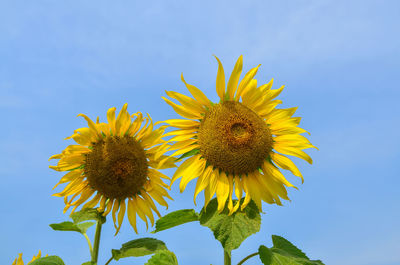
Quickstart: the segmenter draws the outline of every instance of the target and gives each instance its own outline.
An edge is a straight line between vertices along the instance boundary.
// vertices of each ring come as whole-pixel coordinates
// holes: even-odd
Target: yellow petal
[[[126,207],[125,200],[122,200],[120,204],[120,209],[118,215],[118,227],[114,236],[117,235],[121,227],[124,217],[126,209]]]
[[[104,213],[101,215],[106,216],[110,213],[109,212],[113,209],[113,202],[114,204],[118,201],[115,199],[116,200],[112,199],[109,199],[107,203],[106,202],[106,207]],[[115,227],[115,223],[114,221],[114,225]]]
[[[196,178],[204,171],[205,163],[206,165],[206,160],[204,159],[200,159],[193,163],[191,167],[188,168],[183,174],[180,184],[180,192],[183,192],[185,189],[188,183],[195,178]]]
[[[182,148],[186,148],[192,145],[198,141],[197,139],[190,139],[186,140],[177,142],[169,147],[168,150],[168,151],[177,150]]]
[[[225,173],[225,172],[222,171],[219,175],[219,177],[217,180],[217,185],[216,192],[218,203],[218,211],[221,212],[223,211],[225,207],[226,201],[229,195],[229,182],[228,178]]]
[[[279,167],[283,169],[290,170],[293,174],[294,175],[300,177],[302,180],[302,184],[304,181],[303,176],[295,164],[288,158],[280,154],[274,153],[276,152],[271,152],[271,154],[270,154],[272,159]]]
[[[155,206],[154,202],[150,196],[145,192],[144,192],[140,195],[142,195],[145,201],[158,216],[159,217],[161,217],[161,215],[156,207],[156,204]]]
[[[229,100],[233,100],[234,99],[234,95],[238,87],[238,84],[239,80],[242,70],[243,60],[243,56],[241,55],[238,59],[235,65],[228,82],[227,89],[227,95]]]
[[[166,126],[163,126],[159,128],[149,133],[149,134],[142,138],[141,143],[142,147],[147,148],[149,147],[160,143],[160,140],[163,136]]]
[[[157,201],[157,203],[163,206],[168,207],[168,205],[164,198],[162,196],[157,190],[153,189],[154,190],[149,190],[147,191],[153,199]]]
[[[54,189],[60,184],[61,184],[75,180],[76,178],[80,178],[81,176],[81,171],[75,170],[73,171],[71,171],[64,175],[60,180],[53,188]]]
[[[194,203],[196,206],[196,198],[199,193],[206,188],[209,183],[209,177],[212,172],[212,166],[208,166],[204,171],[199,177],[197,181],[194,193],[194,199],[193,197]]]
[[[282,101],[280,100],[275,100],[265,105],[260,105],[262,106],[253,108],[254,111],[263,118],[264,118],[268,117],[272,110],[273,111],[275,109],[278,104],[282,104]]]
[[[218,58],[214,55],[218,62],[218,69],[216,81],[216,89],[217,93],[220,98],[220,100],[224,100],[225,94],[225,77],[224,70],[222,64]]]
[[[136,234],[138,234],[136,223],[136,212],[135,208],[136,208],[132,199],[128,199],[128,219],[130,223],[134,230],[135,230]]]
[[[230,214],[234,212],[236,212],[240,205],[240,202],[242,198],[242,185],[240,177],[235,175],[235,179],[234,183],[235,189],[235,194],[238,200],[237,201],[235,205]]]
[[[204,193],[205,200],[204,207],[207,207],[208,204],[211,199],[214,195],[216,191],[217,184],[217,180],[219,176],[219,170],[217,169],[215,170],[213,170],[211,174],[209,176],[210,180],[209,181],[209,185],[205,188]]]
[[[118,210],[120,206],[120,204],[119,200],[115,199],[114,198],[114,203],[112,209],[112,214],[113,222],[115,229],[118,229],[117,224],[116,213]],[[106,213],[105,215],[107,215]],[[107,210],[106,211],[107,213]]]
[[[272,124],[274,122],[283,119],[289,118],[294,114],[297,109],[297,107],[292,107],[294,108],[280,109],[275,109],[272,111],[267,119],[268,123]]]
[[[240,83],[235,97],[236,100],[240,100],[239,99],[249,83],[253,78],[256,74],[260,65],[256,66],[258,67],[253,68],[247,73],[246,74]]]
[[[137,133],[136,138],[141,140],[142,139],[150,134],[153,129],[154,125],[152,119],[148,113],[147,114],[147,120],[145,126]],[[149,120],[150,122],[149,126],[147,126],[148,122]]]
[[[299,149],[295,147],[289,147],[277,145],[274,145],[274,149],[278,152],[284,154],[293,156],[301,158],[305,160],[310,164],[312,164],[312,158],[307,154]]]
[[[231,175],[229,175],[227,176],[229,183],[229,190],[228,201],[228,205],[229,215],[233,213],[233,203],[232,199],[233,187],[233,178],[235,178]]]
[[[106,198],[107,197],[103,196],[100,201],[100,204],[97,210],[99,211],[97,212],[101,212],[100,213],[104,211],[105,208]]]
[[[152,212],[150,208],[141,197],[137,196],[136,198],[138,203],[138,206],[143,213],[148,217],[149,217],[152,227],[154,224],[154,218]]]
[[[181,79],[185,84],[187,88],[196,100],[201,104],[207,106],[211,106],[211,102],[210,101],[202,91],[196,87],[187,83],[186,82],[183,77],[183,72],[181,75]]]
[[[196,155],[191,157],[182,163],[179,167],[175,172],[172,178],[170,186],[172,185],[174,181],[175,181],[182,176],[185,172],[192,164],[196,162],[200,159],[200,155]]]
[[[85,203],[82,207],[83,209],[86,208],[94,208],[98,203],[101,197],[101,193],[100,195],[99,193],[95,195],[89,202]]]
[[[270,162],[266,161],[262,166],[262,170],[264,173],[264,175],[271,176],[273,177],[280,182],[289,187],[293,187],[297,189],[297,187],[296,187],[287,180],[286,179],[280,171],[273,165]]]
[[[59,159],[64,155],[62,154],[58,154],[51,156],[48,160],[50,161],[52,159]]]
[[[241,210],[243,210],[248,204],[251,200],[252,199],[250,193],[249,188],[248,190],[248,186],[247,179],[248,181],[248,176],[242,176],[242,183],[243,189],[245,192],[246,193],[245,198],[242,205],[241,206]]]
[[[254,100],[260,97],[262,97],[262,95],[257,89],[257,81],[256,79],[252,79],[247,86],[242,96],[242,103],[245,105],[251,107],[249,108],[253,108],[253,106],[251,104]]]
[[[192,112],[204,113],[206,111],[205,110],[202,105],[193,99],[189,97],[179,93],[172,91],[165,91],[168,96],[180,102],[184,108],[191,111]]]
[[[275,203],[279,205],[282,205],[281,200],[280,202],[279,195],[283,198],[288,200],[286,189],[284,187],[281,183],[276,182],[274,178],[268,175],[263,175],[258,172],[257,171],[254,175],[254,176],[257,181],[259,185],[260,190],[264,190],[261,193],[261,197],[265,202],[270,203],[270,204]]]
[[[262,212],[261,193],[259,189],[260,185],[255,177],[253,173],[249,173],[247,178],[245,178],[246,184],[247,184],[247,188],[249,192],[251,195],[251,197],[256,204],[260,212],[261,210]]]
[[[84,117],[84,118],[87,122],[89,127],[93,132],[95,134],[99,136],[101,136],[100,133],[97,128],[96,124],[88,117],[84,114],[78,114],[78,118],[79,116]]]
[[[176,127],[182,129],[192,129],[192,130],[196,129],[200,126],[200,122],[191,120],[177,119],[171,119],[169,120],[163,121],[173,127]]]
[[[145,213],[142,211],[140,206],[139,205],[139,201],[138,203],[137,197],[133,197],[132,199],[134,202],[136,207],[137,207],[136,209],[137,213],[142,220],[146,223],[146,229],[148,229],[148,223]]]
[[[108,123],[110,127],[112,134],[115,135],[116,133],[116,126],[115,113],[116,109],[117,108],[114,107],[110,108],[107,112],[107,117]]]
[[[198,144],[193,144],[191,145],[176,151],[172,154],[170,155],[172,156],[176,156],[181,155],[190,151],[195,150],[193,149],[197,149],[201,146]]]
[[[187,109],[182,106],[176,104],[164,97],[162,97],[177,113],[183,117],[190,119],[200,119],[202,118],[201,113],[197,113],[197,112],[194,113]]]

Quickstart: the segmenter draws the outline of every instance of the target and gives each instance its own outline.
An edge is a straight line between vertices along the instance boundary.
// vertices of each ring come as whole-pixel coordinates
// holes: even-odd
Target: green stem
[[[231,256],[230,254],[232,253],[226,252],[224,249],[224,265],[231,265]]]
[[[83,234],[87,241],[89,248],[91,256],[93,252],[93,251],[90,239],[89,238],[86,233],[83,233]]]
[[[90,260],[96,264],[97,264],[99,249],[100,240],[101,232],[102,223],[99,221],[98,220],[96,228],[94,244],[92,254],[92,260]]]
[[[113,257],[112,257],[104,264],[107,265],[113,260]]]
[[[247,260],[254,256],[258,255],[260,253],[257,252],[252,254],[251,254],[246,257],[240,261],[237,265],[241,265],[242,264]]]

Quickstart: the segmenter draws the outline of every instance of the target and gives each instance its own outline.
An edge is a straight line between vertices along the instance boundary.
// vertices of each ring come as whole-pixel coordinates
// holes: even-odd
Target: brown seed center
[[[245,174],[258,169],[268,156],[272,149],[272,137],[267,125],[256,113],[241,103],[232,101],[228,101],[213,106],[206,114],[200,125],[198,136],[200,147],[200,152],[205,159],[212,165],[226,172],[233,174]]]
[[[87,154],[84,169],[84,173],[88,180],[90,186],[108,198],[121,199],[132,196],[140,192],[147,179],[147,175],[148,165],[144,149],[141,146],[134,138],[127,136],[122,137],[110,136],[96,142],[92,144],[92,151]]]

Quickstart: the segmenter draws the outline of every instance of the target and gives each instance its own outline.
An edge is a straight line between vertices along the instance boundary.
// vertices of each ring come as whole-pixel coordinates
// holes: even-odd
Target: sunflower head
[[[64,175],[56,186],[63,183],[68,183],[63,191],[53,195],[63,197],[66,205],[64,212],[73,205],[73,211],[84,202],[83,208],[92,208],[99,204],[98,210],[105,216],[112,211],[114,223],[118,234],[126,211],[129,221],[137,233],[136,214],[148,225],[147,217],[154,224],[153,210],[159,217],[160,215],[152,199],[167,207],[167,203],[163,197],[171,198],[166,191],[167,185],[160,179],[169,178],[157,170],[166,168],[174,167],[174,158],[163,155],[166,148],[162,139],[165,125],[153,131],[153,123],[150,116],[144,117],[140,112],[130,115],[127,111],[127,104],[125,104],[117,117],[115,117],[115,108],[109,109],[107,113],[107,123],[94,122],[84,114],[77,115],[84,117],[89,126],[75,130],[74,134],[66,139],[74,139],[78,145],[70,145],[60,154],[54,155],[49,159],[61,159],[56,166],[50,166],[53,170],[69,172]],[[78,195],[79,199],[74,200]]]
[[[301,134],[307,132],[299,127],[300,117],[292,117],[297,108],[281,109],[275,107],[282,102],[274,99],[283,91],[283,86],[275,90],[271,89],[273,80],[266,84],[258,85],[255,76],[259,66],[252,69],[240,80],[242,69],[242,56],[240,56],[226,85],[224,70],[220,60],[216,58],[219,66],[216,81],[216,90],[220,99],[219,103],[212,103],[200,89],[187,83],[182,76],[182,80],[194,98],[171,91],[167,91],[168,96],[178,101],[181,105],[177,104],[166,98],[163,99],[179,114],[186,119],[176,119],[164,121],[170,126],[178,129],[165,134],[172,137],[168,142],[174,143],[168,150],[177,150],[172,155],[192,156],[181,164],[173,177],[172,182],[181,177],[180,187],[181,193],[190,181],[197,178],[196,188],[194,194],[194,201],[199,192],[204,190],[205,206],[216,193],[218,201],[218,208],[221,212],[226,204],[232,214],[240,207],[240,200],[245,192],[245,198],[241,210],[253,199],[261,211],[261,201],[281,205],[281,198],[288,200],[286,187],[294,187],[283,175],[278,168],[290,170],[295,176],[303,177],[295,165],[286,155],[299,157],[311,163],[311,159],[302,149],[315,147]],[[232,197],[234,193],[239,201],[234,206]]]

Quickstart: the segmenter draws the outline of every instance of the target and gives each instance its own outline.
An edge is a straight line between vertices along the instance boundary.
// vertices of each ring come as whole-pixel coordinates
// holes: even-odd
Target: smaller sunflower
[[[98,210],[105,217],[111,212],[116,230],[118,234],[126,212],[131,225],[137,234],[136,219],[136,214],[148,225],[147,217],[154,226],[153,210],[160,218],[160,214],[157,209],[153,199],[161,205],[169,207],[163,196],[172,199],[165,189],[169,186],[161,180],[170,178],[157,170],[173,167],[175,158],[163,155],[166,148],[162,139],[166,125],[153,131],[153,122],[150,116],[144,117],[140,112],[130,115],[127,111],[127,104],[125,104],[116,119],[115,114],[116,107],[110,108],[107,113],[108,123],[99,123],[98,117],[96,124],[84,114],[77,115],[84,117],[89,126],[77,129],[74,134],[66,139],[74,139],[79,145],[70,145],[60,154],[54,155],[49,159],[61,159],[56,166],[49,166],[55,171],[68,171],[54,188],[63,183],[69,183],[62,192],[54,194],[54,196],[64,197],[65,206],[64,213],[73,205],[73,213],[76,208],[86,202],[82,208],[92,208],[99,204]],[[74,201],[77,196],[80,197]]]
[[[24,263],[22,257],[22,253],[20,253],[18,257],[19,258],[16,258],[12,264],[13,265],[24,265]],[[38,255],[34,256],[33,256],[32,260],[28,263],[26,264],[28,265],[35,260],[41,257],[41,252],[40,249]]]

